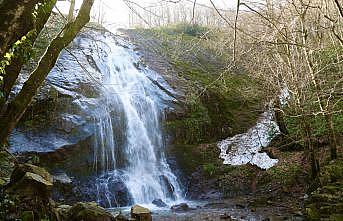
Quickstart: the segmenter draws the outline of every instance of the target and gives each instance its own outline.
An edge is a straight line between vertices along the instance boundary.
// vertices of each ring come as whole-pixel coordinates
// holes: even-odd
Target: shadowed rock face
[[[10,144],[10,150],[14,153],[27,156],[35,155],[39,155],[41,165],[49,168],[50,172],[57,174],[63,172],[69,175],[71,182],[67,183],[60,183],[54,187],[54,195],[58,198],[69,199],[71,195],[74,203],[79,198],[76,193],[81,189],[76,186],[82,183],[80,177],[92,176],[95,172],[93,167],[94,163],[93,155],[94,135],[94,125],[93,112],[97,105],[97,99],[100,95],[100,85],[104,74],[99,72],[97,65],[95,56],[106,56],[105,50],[93,51],[97,43],[94,39],[102,33],[88,30],[83,32],[69,45],[68,49],[62,52],[55,66],[49,74],[45,83],[38,95],[18,126],[11,135],[9,140]],[[18,92],[27,76],[27,73],[22,73],[22,77],[12,92],[12,96]],[[66,193],[64,197],[56,193],[59,189]],[[92,191],[91,195],[96,195],[96,188],[92,186]]]
[[[96,104],[95,97],[99,96],[99,87],[96,82],[101,82],[102,75],[93,64],[89,62],[89,55],[92,45],[95,44],[91,38],[96,33],[90,32],[86,34],[80,34],[74,41],[67,51],[62,52],[58,61],[48,76],[46,81],[35,100],[19,125],[12,134],[9,140],[12,152],[16,153],[31,152],[43,153],[56,151],[65,147],[70,147],[90,137],[93,133],[93,124],[90,113]],[[18,83],[12,92],[16,94],[27,76],[27,73],[22,73],[23,77]]]

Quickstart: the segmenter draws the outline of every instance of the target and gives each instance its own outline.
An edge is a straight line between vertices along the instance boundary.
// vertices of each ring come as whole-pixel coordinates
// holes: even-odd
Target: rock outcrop
[[[86,221],[115,221],[115,219],[112,214],[106,211],[106,210],[99,206],[95,203],[89,202],[91,203],[82,203],[80,202],[71,207],[68,211],[68,220],[73,221],[81,221],[79,220]]]
[[[4,195],[0,194],[0,220],[14,220],[19,219],[25,221],[45,220],[62,221],[115,221],[121,219],[115,219],[113,215],[95,203],[86,203],[78,202],[72,206],[66,205],[59,205],[51,199],[53,183],[53,177],[43,168],[30,164],[17,164],[11,176],[10,182],[5,187]]]

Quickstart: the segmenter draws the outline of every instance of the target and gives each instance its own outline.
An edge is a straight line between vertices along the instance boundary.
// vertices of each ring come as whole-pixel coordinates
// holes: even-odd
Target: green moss
[[[320,182],[322,186],[324,186],[330,183],[335,183],[335,182],[343,180],[343,162],[341,159],[337,159],[337,160],[330,161],[329,164],[324,166],[321,170],[319,177]]]
[[[10,175],[13,170],[14,166],[13,158],[5,151],[0,151],[0,187],[5,184],[9,181]]]
[[[342,221],[343,219],[343,214],[332,214],[331,216],[330,214],[329,220],[336,221]]]
[[[154,30],[159,31],[165,33],[169,35],[176,35],[183,34],[194,37],[200,37],[210,31],[210,28],[198,24],[178,23],[176,24],[170,25],[162,27],[155,28]]]
[[[316,210],[319,214],[321,218],[329,218],[329,220],[339,220],[340,216],[336,216],[339,214],[343,214],[343,163],[341,159],[339,159],[334,161],[330,161],[327,165],[323,166],[316,182],[319,187],[315,190],[311,192],[308,200],[305,205],[308,216],[311,217]]]
[[[207,163],[203,165],[203,169],[206,174],[207,172],[207,175],[211,176],[215,174],[217,170],[217,168],[215,164],[211,163]]]
[[[307,217],[311,220],[320,220],[320,216],[319,212],[314,204],[309,205],[306,209],[305,209]]]
[[[273,167],[267,170],[265,174],[264,173],[265,179],[266,182],[271,181],[275,183],[279,183],[283,185],[290,186],[297,183],[297,179],[303,171],[303,170],[302,166],[295,163],[293,164],[284,164]]]
[[[187,89],[186,94],[186,105],[185,103],[186,115],[182,119],[178,119],[167,123],[168,128],[172,130],[177,138],[176,142],[180,144],[194,144],[208,142],[214,142],[225,137],[245,131],[255,123],[261,111],[263,103],[264,91],[261,85],[257,80],[250,77],[242,68],[238,66],[234,68],[228,69],[227,64],[231,57],[231,49],[223,44],[218,44],[217,36],[221,34],[218,30],[205,27],[182,24],[174,25],[151,29],[140,29],[134,30],[146,39],[151,39],[154,43],[154,51],[174,66],[179,78],[185,79]],[[206,32],[206,38],[201,37]]]
[[[228,197],[232,195],[238,195],[242,193],[247,193],[251,191],[251,184],[252,180],[254,180],[256,176],[256,170],[253,166],[249,165],[234,166],[224,165],[222,167],[221,173],[219,176],[219,185],[223,192],[224,196]]]

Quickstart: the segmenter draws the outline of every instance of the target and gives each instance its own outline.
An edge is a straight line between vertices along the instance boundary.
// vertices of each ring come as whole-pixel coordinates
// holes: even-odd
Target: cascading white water
[[[98,198],[105,198],[110,207],[121,205],[124,203],[118,203],[123,195],[129,199],[129,204],[137,203],[148,204],[157,199],[170,203],[181,198],[182,193],[176,177],[171,170],[164,155],[164,142],[162,130],[160,123],[163,119],[163,111],[167,102],[171,101],[170,97],[166,94],[149,79],[157,74],[146,68],[137,68],[138,57],[130,47],[118,45],[112,37],[106,36],[104,40],[107,46],[106,52],[102,51],[95,60],[98,69],[104,75],[102,94],[98,101],[94,116],[95,128],[96,132],[94,157],[96,169],[102,174],[97,180],[97,186],[99,194]],[[115,191],[110,189],[116,184]]]

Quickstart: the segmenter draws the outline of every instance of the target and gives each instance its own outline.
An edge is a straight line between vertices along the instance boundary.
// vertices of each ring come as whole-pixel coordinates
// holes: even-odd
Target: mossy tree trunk
[[[10,0],[3,0],[0,6],[0,57],[1,59],[4,55],[13,44],[15,42],[19,39],[25,35],[31,30],[33,25],[32,14],[37,3],[44,2],[46,0],[22,0],[18,1]]]
[[[33,21],[28,23],[32,26],[28,27],[31,33],[26,35],[27,37],[26,41],[31,47],[24,53],[31,53],[33,45],[39,34],[43,28],[48,19],[57,0],[41,0],[40,4],[36,10],[37,15],[36,18],[26,18]],[[15,54],[8,66],[6,66],[2,91],[6,100],[7,100],[12,89],[18,77],[21,70],[22,66],[26,63],[27,55],[23,54],[23,50],[21,50]]]
[[[1,130],[0,133],[0,146],[4,145],[9,135],[14,128],[29,105],[44,81],[46,77],[50,71],[54,66],[57,60],[62,49],[66,47],[76,36],[81,29],[87,24],[90,18],[90,11],[93,4],[95,0],[84,0],[78,14],[76,18],[73,22],[67,24],[64,29],[63,33],[54,38],[47,49],[45,53],[39,62],[38,66],[35,69],[31,74],[29,78],[24,84],[21,90],[17,96],[10,102],[3,113],[1,114],[0,119]]]
[[[71,0],[71,2],[68,15],[68,22],[69,22],[73,21],[74,17],[75,2],[75,0]]]
[[[284,120],[284,115],[281,108],[281,103],[279,98],[275,98],[277,99],[274,102],[274,107],[275,119],[280,131],[282,136],[287,136],[289,134],[287,129],[286,124]]]

